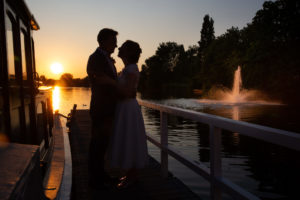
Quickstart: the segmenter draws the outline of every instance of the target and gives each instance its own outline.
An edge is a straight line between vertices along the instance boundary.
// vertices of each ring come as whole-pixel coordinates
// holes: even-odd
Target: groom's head
[[[100,29],[99,35],[98,33],[97,40],[98,42],[100,47],[108,53],[111,54],[113,53],[115,48],[117,47],[117,38],[118,32],[112,29],[105,28],[101,30]]]

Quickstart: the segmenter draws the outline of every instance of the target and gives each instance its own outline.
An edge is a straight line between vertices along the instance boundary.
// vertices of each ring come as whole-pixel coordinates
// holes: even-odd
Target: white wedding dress
[[[110,165],[110,167],[115,168],[127,169],[134,168],[143,168],[147,165],[148,161],[148,153],[144,122],[140,107],[135,97],[121,101],[117,104],[115,118],[113,136],[112,134],[108,156]],[[126,84],[126,76],[131,73],[133,73],[138,76],[138,78],[134,87],[135,91],[137,89],[139,74],[138,66],[135,64],[131,64],[125,67],[118,78],[118,83],[122,85]]]

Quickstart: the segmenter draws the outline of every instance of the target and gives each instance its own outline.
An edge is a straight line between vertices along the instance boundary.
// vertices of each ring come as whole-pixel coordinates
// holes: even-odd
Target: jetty
[[[100,199],[106,198],[113,199],[121,198],[124,199],[160,199],[164,200],[169,199],[179,199],[194,200],[201,199],[178,179],[171,174],[173,173],[168,173],[167,177],[163,177],[160,170],[161,168],[159,163],[150,156],[149,157],[149,165],[140,172],[138,184],[130,188],[122,190],[116,190],[118,189],[93,191],[88,188],[88,150],[90,139],[91,122],[88,110],[76,110],[74,117],[70,124],[69,135],[72,158],[72,169],[73,173],[72,190],[71,200]],[[109,170],[108,172],[113,176],[120,176],[119,171]]]

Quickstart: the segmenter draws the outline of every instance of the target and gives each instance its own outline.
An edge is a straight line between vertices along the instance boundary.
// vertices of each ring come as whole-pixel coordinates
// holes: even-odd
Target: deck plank
[[[71,148],[73,167],[72,196],[72,200],[104,199],[106,198],[113,199],[127,198],[132,199],[158,200],[179,199],[194,200],[201,199],[178,179],[171,174],[165,179],[160,176],[160,164],[149,155],[149,166],[141,171],[139,175],[139,184],[134,187],[120,191],[115,190],[111,191],[91,191],[88,186],[88,149],[90,138],[91,123],[88,110],[77,110],[76,113],[75,118],[71,124],[69,136]],[[111,175],[119,175],[119,171],[107,169]]]

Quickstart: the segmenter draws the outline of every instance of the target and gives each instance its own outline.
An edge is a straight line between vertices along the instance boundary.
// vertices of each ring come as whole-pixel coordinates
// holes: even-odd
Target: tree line
[[[39,78],[39,80],[40,84],[44,85],[51,86],[57,85],[65,87],[89,87],[90,85],[89,79],[87,75],[84,79],[77,78],[74,78],[72,74],[68,73],[63,73],[65,74],[62,74],[59,80],[51,79],[47,79],[45,75],[41,75]]]
[[[196,88],[204,94],[208,93],[213,87],[223,87],[232,88],[234,72],[238,66],[241,66],[242,77],[243,81],[243,88],[250,89],[256,89],[264,92],[272,98],[279,99],[285,102],[292,103],[297,103],[300,99],[299,87],[300,81],[300,0],[277,0],[275,1],[266,1],[261,9],[257,11],[252,21],[243,28],[232,27],[223,34],[217,37],[214,34],[214,20],[208,15],[204,15],[199,44],[191,46],[186,51],[182,45],[172,42],[164,42],[159,45],[154,55],[145,60],[145,64],[142,67],[139,87],[139,91],[143,94],[155,95],[166,94],[166,91],[173,91],[178,92],[183,91],[191,93]]]

